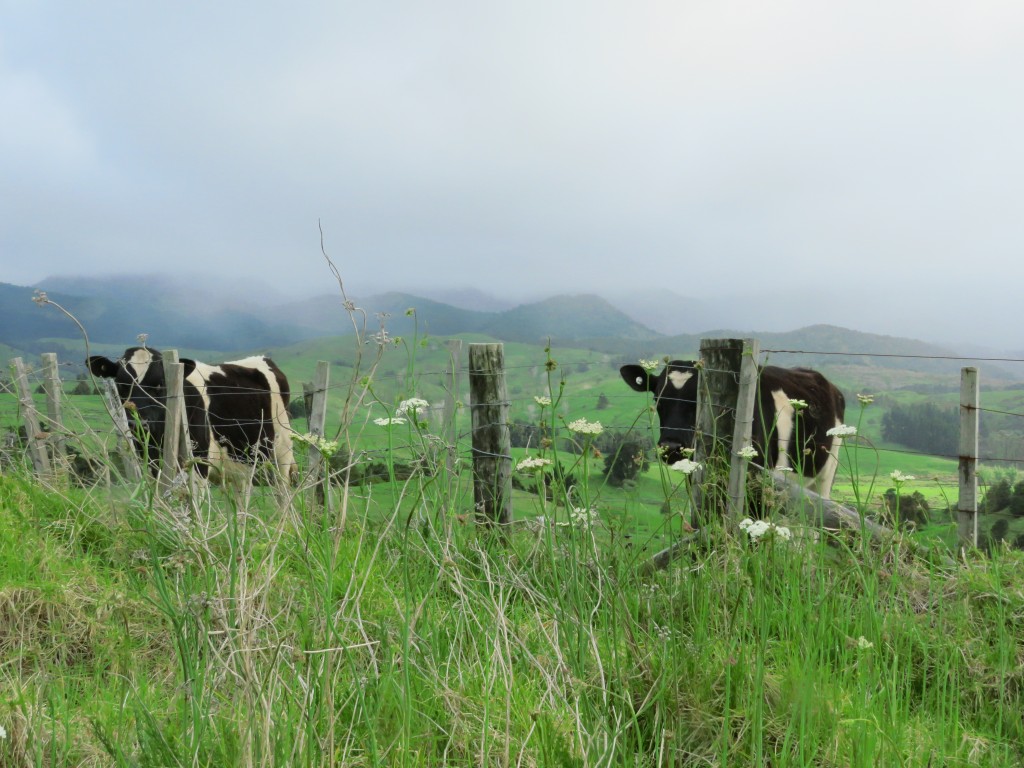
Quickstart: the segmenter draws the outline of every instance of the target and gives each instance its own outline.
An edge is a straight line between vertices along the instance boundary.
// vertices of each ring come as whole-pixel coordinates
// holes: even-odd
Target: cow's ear
[[[180,359],[179,363],[180,362],[183,367],[183,378],[187,378],[196,368],[196,361],[191,359]]]
[[[624,381],[633,389],[639,392],[644,392],[653,391],[652,382],[652,378],[647,370],[639,365],[631,364],[620,367],[620,373]]]
[[[115,378],[119,366],[108,358],[101,356],[90,356],[87,363],[89,369],[94,376],[102,378]]]

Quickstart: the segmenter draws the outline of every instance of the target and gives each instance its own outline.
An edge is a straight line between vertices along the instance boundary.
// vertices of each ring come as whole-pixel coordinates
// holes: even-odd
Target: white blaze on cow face
[[[153,360],[153,355],[151,351],[147,349],[141,348],[135,350],[130,359],[125,360],[125,367],[135,378],[137,382],[143,381]]]
[[[686,383],[694,376],[693,372],[673,370],[668,373],[668,380],[676,390],[682,390]]]

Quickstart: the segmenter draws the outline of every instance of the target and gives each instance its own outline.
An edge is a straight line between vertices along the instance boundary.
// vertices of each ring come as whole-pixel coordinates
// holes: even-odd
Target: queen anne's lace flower
[[[858,400],[862,405],[866,405],[871,404],[874,400],[874,396],[869,394],[862,394],[858,393],[856,396]]]
[[[737,456],[747,460],[751,460],[757,457],[758,453],[756,449],[752,446],[747,446],[737,452]]]
[[[602,434],[603,428],[600,422],[591,422],[581,418],[567,424],[569,430],[580,434],[596,436]]]
[[[546,466],[553,464],[551,460],[539,457],[529,457],[522,460],[516,465],[516,469],[520,471],[534,471],[542,469]]]
[[[651,372],[655,371],[660,365],[660,361],[656,359],[640,359],[639,362],[640,366],[646,371]]]
[[[826,431],[826,435],[843,438],[853,436],[857,434],[857,428],[854,426],[844,424],[840,424]]]
[[[401,425],[406,423],[406,419],[399,417],[394,417],[390,418],[380,418],[374,419],[374,423],[380,426],[386,426]]]
[[[907,475],[899,470],[894,470],[890,475],[891,479],[898,485],[908,481],[912,481],[916,479],[914,475]]]
[[[792,533],[786,526],[779,526],[767,521],[761,520],[754,521],[750,518],[745,518],[739,523],[741,530],[746,532],[752,541],[757,541],[770,534],[781,540],[788,541],[792,539]]]
[[[429,403],[425,400],[418,398],[412,398],[401,401],[396,411],[396,415],[403,415],[410,414],[414,416],[419,415],[421,411],[425,410],[429,407]]]
[[[799,399],[790,399],[789,402],[790,406],[795,410],[799,411],[807,408],[808,404],[805,400]]]
[[[551,405],[552,401],[550,397],[544,396],[534,396],[535,402],[542,407],[547,407]]]
[[[701,467],[700,462],[695,462],[687,458],[685,458],[670,465],[670,469],[681,472],[686,475],[690,475]]]

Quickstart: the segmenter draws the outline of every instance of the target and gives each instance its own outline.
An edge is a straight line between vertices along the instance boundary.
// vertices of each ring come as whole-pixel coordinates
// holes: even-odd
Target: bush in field
[[[638,440],[620,437],[614,447],[604,454],[604,473],[609,484],[616,487],[620,487],[635,478],[649,467],[649,461],[648,454],[642,442]]]
[[[958,450],[959,424],[956,413],[953,409],[940,407],[931,402],[926,402],[908,405],[895,405],[884,414],[882,421],[882,435],[885,440],[897,443],[917,450],[935,454],[956,455]]]
[[[895,488],[889,488],[885,493],[883,499],[886,517],[893,523],[895,527],[906,528],[909,524],[918,527],[926,525],[929,521],[929,515],[930,509],[926,499],[920,491],[915,491],[911,494],[897,494]]]

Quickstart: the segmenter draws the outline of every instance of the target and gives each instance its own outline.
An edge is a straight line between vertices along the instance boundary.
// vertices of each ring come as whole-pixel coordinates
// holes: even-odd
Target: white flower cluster
[[[656,370],[660,367],[660,361],[656,359],[640,359],[639,362],[640,365],[645,371],[652,372]]]
[[[381,418],[374,419],[374,423],[380,426],[386,426],[401,425],[406,423],[406,419],[399,417],[393,417],[391,418],[383,417]]]
[[[311,433],[300,435],[296,433],[292,435],[293,439],[303,442],[317,449],[323,457],[328,458],[336,453],[339,449],[339,445],[337,441],[330,441],[322,436]]]
[[[568,522],[559,522],[558,524],[562,526],[572,526],[587,529],[591,528],[599,522],[599,517],[596,509],[585,507],[576,507],[571,510]]]
[[[756,449],[752,446],[747,446],[737,452],[737,456],[746,460],[751,460],[757,457],[758,453]]]
[[[853,436],[857,434],[857,427],[844,424],[840,424],[827,430],[825,435],[843,438]]]
[[[746,532],[752,541],[757,541],[771,534],[780,539],[787,541],[792,538],[792,533],[787,527],[776,525],[767,521],[761,520],[755,521],[750,518],[745,518],[739,523],[741,530]]]
[[[799,411],[807,408],[808,404],[805,400],[801,399],[790,399],[789,402],[790,406],[795,410]]]
[[[670,464],[670,469],[689,475],[701,468],[702,465],[687,458],[685,458],[671,465]]]
[[[567,424],[569,430],[580,434],[596,436],[602,434],[603,428],[600,422],[590,422],[585,419],[581,418]]]
[[[429,408],[429,403],[425,400],[418,398],[413,398],[401,401],[396,411],[396,416],[402,416],[407,415],[418,416],[423,411]]]
[[[542,407],[546,407],[551,406],[552,402],[551,398],[547,396],[534,396],[535,402]]]
[[[539,457],[529,457],[522,460],[515,466],[518,471],[534,471],[543,469],[544,467],[552,464],[551,460]]]
[[[874,396],[869,394],[862,394],[858,393],[856,396],[859,402],[863,405],[867,405],[871,404],[874,400]]]
[[[864,636],[860,636],[857,641],[857,645],[858,649],[862,650],[866,650],[870,649],[874,647],[874,643],[870,641]]]
[[[915,480],[915,476],[905,474],[899,470],[894,470],[890,475],[891,479],[898,485],[902,484],[902,483]]]

